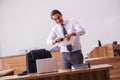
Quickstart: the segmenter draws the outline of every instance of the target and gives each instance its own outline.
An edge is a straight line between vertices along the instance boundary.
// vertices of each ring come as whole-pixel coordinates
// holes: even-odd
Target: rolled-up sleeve
[[[55,38],[56,39],[57,36],[56,36],[55,32],[54,27],[53,27],[47,39],[47,44],[49,45],[53,45],[52,42]]]
[[[78,22],[73,19],[72,21],[72,25],[73,25],[75,30],[76,36],[83,36],[81,35],[85,34],[85,30]]]

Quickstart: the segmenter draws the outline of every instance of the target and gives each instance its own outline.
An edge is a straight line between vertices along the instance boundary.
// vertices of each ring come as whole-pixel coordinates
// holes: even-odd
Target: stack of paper
[[[75,37],[70,37],[72,38],[68,41],[65,37],[61,43],[62,46],[66,46],[70,44],[73,44],[75,40]]]
[[[72,68],[72,70],[81,69],[90,68],[90,63],[86,62],[82,64],[75,64],[71,66]]]

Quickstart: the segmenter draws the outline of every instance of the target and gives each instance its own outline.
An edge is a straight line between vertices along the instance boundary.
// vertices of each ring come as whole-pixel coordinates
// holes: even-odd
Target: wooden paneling
[[[112,45],[107,45],[99,47],[95,47],[91,52],[87,54],[88,58],[102,57],[114,57],[114,51],[115,45],[114,45],[110,44]]]
[[[85,59],[93,65],[97,64],[101,64],[106,63],[113,65],[114,68],[110,70],[110,74],[111,80],[120,80],[120,55],[119,57],[120,53],[118,56],[114,56],[117,54],[114,52],[115,49],[120,50],[120,44],[114,45],[116,44],[109,44],[99,47],[95,47],[88,55],[88,59]]]
[[[25,55],[21,55],[17,56],[13,56],[9,57],[0,58],[0,69],[6,69],[7,70],[8,69],[15,68],[15,72],[13,73],[17,74],[25,70],[26,70],[26,59]],[[59,69],[61,69],[60,56],[59,58],[60,52],[58,51],[53,51],[55,52],[51,52],[53,58],[54,57],[55,57],[57,61],[58,70]]]
[[[2,70],[2,59],[0,59],[0,70]]]
[[[111,80],[120,80],[120,56],[116,57],[106,58],[93,58],[87,59],[85,60],[91,63],[91,65],[102,64],[106,63],[112,65],[113,65],[113,69],[110,70],[110,76]]]
[[[58,70],[59,69],[61,69],[61,65],[60,56],[60,51],[53,51],[52,53],[51,51],[52,57],[55,57],[57,61]]]
[[[86,61],[89,61],[92,65],[99,64],[107,63],[113,65],[114,68],[110,70],[110,76],[112,80],[116,80],[114,79],[119,80],[120,78],[120,56],[116,57],[106,57],[108,58],[105,57],[101,58],[103,57],[98,58],[94,58],[86,59]],[[4,64],[5,65],[1,67],[3,68],[7,68],[5,69],[11,68],[15,68],[16,70],[15,69],[15,74],[16,74],[27,69],[24,67],[26,66],[25,63],[25,55],[20,55],[22,56],[15,56],[11,57],[1,58],[0,61],[1,62],[0,65]],[[57,61],[58,69],[61,69],[60,56],[60,52],[58,51],[53,51],[55,52],[51,52],[53,58],[54,57],[55,57]],[[5,67],[6,66],[8,67]]]
[[[5,70],[13,68],[15,69],[15,72],[14,73],[16,74],[22,71],[26,70],[26,66],[25,68],[26,63],[25,59],[25,55],[21,55],[19,56],[7,57],[1,58],[1,64],[0,62],[1,66],[2,64],[1,69],[5,69]]]

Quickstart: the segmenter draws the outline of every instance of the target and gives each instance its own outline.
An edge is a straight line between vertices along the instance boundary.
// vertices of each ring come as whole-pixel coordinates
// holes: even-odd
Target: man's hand
[[[56,39],[52,41],[53,46],[54,44],[59,43],[64,39],[62,38],[56,38]]]
[[[69,41],[71,37],[76,35],[76,33],[72,32],[74,33],[66,34],[65,37],[68,42]]]

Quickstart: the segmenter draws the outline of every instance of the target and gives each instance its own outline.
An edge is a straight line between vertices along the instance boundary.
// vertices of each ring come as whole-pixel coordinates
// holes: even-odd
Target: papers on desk
[[[90,63],[88,62],[84,62],[86,63],[79,64],[75,64],[71,66],[72,70],[83,69],[90,68]]]
[[[65,46],[70,45],[68,44],[73,44],[75,40],[75,37],[71,37],[69,41],[68,41],[65,37],[63,41],[61,41],[60,45]]]

